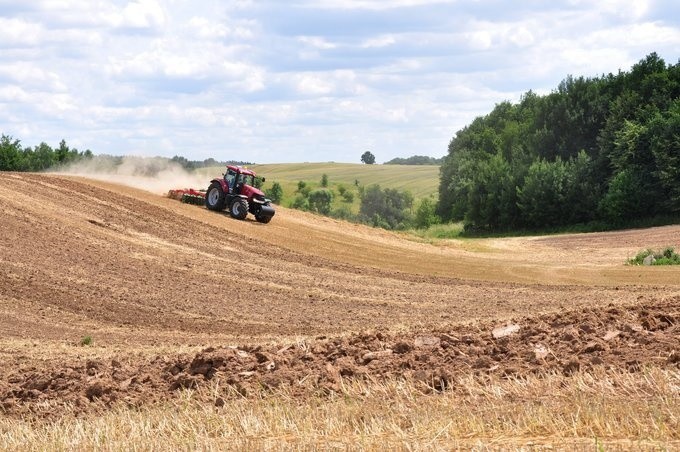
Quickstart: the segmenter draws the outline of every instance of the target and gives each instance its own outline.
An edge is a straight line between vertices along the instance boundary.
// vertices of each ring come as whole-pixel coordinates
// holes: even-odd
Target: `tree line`
[[[7,135],[3,134],[0,137],[0,171],[29,171],[36,172],[58,167],[85,159],[90,159],[94,156],[89,149],[82,152],[75,148],[70,148],[63,139],[57,148],[53,148],[44,142],[34,147],[24,147],[19,140]]]
[[[450,143],[440,171],[438,212],[444,220],[464,220],[467,228],[486,230],[537,229],[596,222],[612,226],[621,225],[633,219],[680,214],[680,63],[668,66],[655,52],[633,66],[630,71],[590,78],[568,76],[551,94],[540,96],[529,90],[516,105],[507,101],[499,104],[488,115],[478,118],[457,133]]]
[[[0,171],[23,171],[36,172],[53,169],[83,160],[98,160],[102,167],[108,168],[122,165],[124,157],[101,154],[95,156],[89,149],[82,152],[75,148],[70,148],[63,139],[57,148],[53,148],[44,142],[34,147],[22,145],[20,140],[8,135],[2,134],[0,138]],[[145,168],[152,175],[167,166],[161,164],[160,160],[173,162],[190,171],[199,168],[231,165],[252,165],[253,163],[233,160],[225,161],[218,161],[213,158],[202,160],[190,160],[182,156],[175,156],[170,159],[164,158],[148,158],[149,162]],[[155,169],[154,164],[160,167]]]
[[[397,157],[384,163],[386,165],[439,165],[443,163],[443,158],[436,158],[428,156],[415,155],[405,158],[401,158]]]
[[[255,165],[251,162],[231,160],[225,161],[219,161],[212,158],[201,160],[190,160],[182,156],[174,155],[170,160],[178,164],[184,168],[190,171],[196,169],[201,168],[232,165],[244,166]]]

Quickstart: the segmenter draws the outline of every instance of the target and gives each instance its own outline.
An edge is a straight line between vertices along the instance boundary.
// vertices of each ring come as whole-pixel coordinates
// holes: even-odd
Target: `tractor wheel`
[[[248,201],[242,198],[235,198],[230,207],[230,213],[233,218],[241,220],[245,219],[248,213]]]
[[[207,191],[205,198],[205,204],[207,208],[211,210],[218,211],[224,210],[225,204],[225,195],[220,184],[215,182],[210,185]]]
[[[256,216],[256,220],[260,223],[266,224],[270,222],[272,218],[271,216]]]

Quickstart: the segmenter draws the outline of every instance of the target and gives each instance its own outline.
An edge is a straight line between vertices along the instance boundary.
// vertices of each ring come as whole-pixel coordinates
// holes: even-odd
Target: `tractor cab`
[[[254,183],[255,173],[247,169],[231,165],[227,166],[227,170],[224,174],[224,179],[227,184],[229,194],[242,194],[243,186],[254,187]]]

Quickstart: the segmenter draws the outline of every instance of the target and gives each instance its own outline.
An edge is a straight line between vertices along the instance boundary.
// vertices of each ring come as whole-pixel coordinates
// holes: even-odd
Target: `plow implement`
[[[192,188],[187,189],[179,189],[169,190],[168,197],[179,201],[185,203],[197,205],[205,205],[205,190],[196,190]]]

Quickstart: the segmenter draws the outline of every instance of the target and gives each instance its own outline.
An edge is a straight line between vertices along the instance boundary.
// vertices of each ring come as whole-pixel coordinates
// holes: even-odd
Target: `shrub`
[[[333,218],[344,220],[354,220],[355,218],[354,214],[351,211],[347,206],[341,206],[331,211],[330,216]]]
[[[281,186],[278,182],[274,182],[271,189],[267,192],[268,197],[272,200],[271,201],[277,204],[280,203],[280,202],[283,197],[283,190]]]
[[[432,199],[428,198],[424,198],[421,202],[416,212],[415,220],[415,224],[416,228],[420,229],[424,229],[428,228],[433,225],[440,223],[440,218],[435,214],[436,207],[436,203]]]
[[[411,209],[413,202],[413,196],[408,192],[401,192],[395,189],[381,189],[379,185],[372,185],[364,189],[360,188],[361,203],[360,210],[360,216],[363,221],[378,227],[389,229],[405,229],[411,222],[412,218]]]
[[[81,339],[80,344],[82,346],[89,346],[93,344],[93,340],[91,336],[87,335],[89,336],[85,336]]]
[[[317,189],[310,192],[308,197],[309,209],[317,212],[324,215],[328,215],[331,210],[331,205],[333,198],[333,193],[330,189],[320,188],[322,189]]]
[[[650,255],[654,257],[653,265],[680,265],[680,255],[675,252],[673,247],[667,247],[662,251],[655,251],[651,249],[647,249],[639,252],[636,256],[627,262],[631,265],[642,265],[645,259]]]
[[[305,211],[309,210],[309,202],[306,196],[299,194],[294,200],[289,207],[300,210],[305,210]]]

